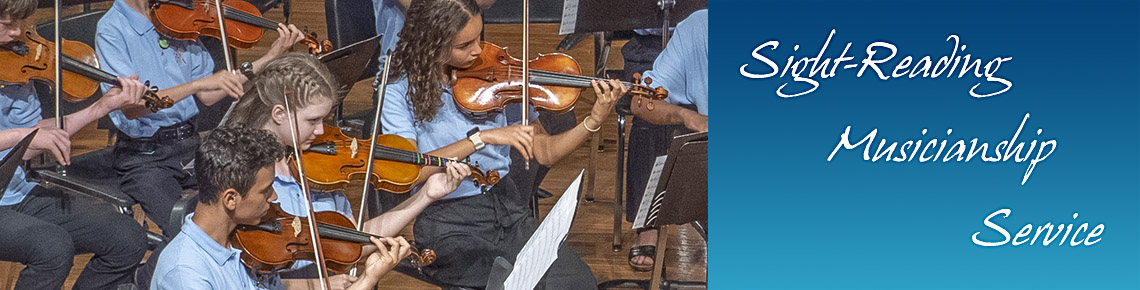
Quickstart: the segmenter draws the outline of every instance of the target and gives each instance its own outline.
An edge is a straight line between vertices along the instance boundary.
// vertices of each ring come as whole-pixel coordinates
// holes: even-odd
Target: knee
[[[115,264],[135,264],[140,262],[145,254],[147,249],[146,231],[134,221],[123,215],[113,214],[111,218],[104,219],[108,222],[104,225],[105,230],[105,237],[100,241],[105,245],[97,248],[105,250],[100,253],[95,254],[106,260]]]
[[[45,228],[29,229],[22,232],[20,236],[28,241],[29,260],[27,261],[26,266],[40,271],[50,272],[55,271],[62,271],[66,274],[72,266],[73,258],[75,254],[73,242],[69,234],[63,228],[56,226]]]

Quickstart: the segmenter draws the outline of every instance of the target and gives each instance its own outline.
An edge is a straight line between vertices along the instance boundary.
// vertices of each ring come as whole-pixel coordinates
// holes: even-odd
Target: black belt
[[[125,141],[133,143],[157,143],[161,144],[174,143],[188,138],[197,136],[196,126],[194,124],[193,119],[192,119],[158,129],[151,137],[138,137],[140,138],[131,137],[122,131],[118,131],[118,137],[121,142]]]

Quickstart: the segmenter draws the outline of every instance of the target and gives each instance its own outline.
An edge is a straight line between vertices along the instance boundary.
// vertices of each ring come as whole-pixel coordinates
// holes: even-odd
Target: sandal
[[[651,271],[654,265],[653,263],[645,264],[638,264],[633,262],[633,259],[638,256],[643,256],[648,257],[652,259],[656,258],[656,245],[644,245],[642,246],[636,246],[630,249],[627,262],[631,268],[637,271],[644,272]]]

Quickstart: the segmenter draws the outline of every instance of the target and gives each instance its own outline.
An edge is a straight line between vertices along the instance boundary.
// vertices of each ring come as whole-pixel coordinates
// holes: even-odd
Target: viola
[[[460,162],[472,168],[470,177],[478,186],[492,186],[500,180],[499,172],[491,169],[485,173],[476,165],[415,152],[415,146],[406,139],[397,135],[380,135],[376,140],[373,165],[376,169],[368,179],[374,187],[397,193],[405,193],[410,191],[413,184],[418,180],[421,166],[445,166],[450,162]],[[339,128],[325,124],[324,134],[316,137],[310,147],[303,155],[303,161],[307,170],[305,174],[308,180],[316,185],[317,189],[326,190],[342,189],[347,186],[352,175],[365,174],[367,163],[369,146],[373,139],[360,139],[349,137]]]
[[[221,30],[217,18],[214,1],[208,0],[171,0],[155,2],[152,10],[156,29],[161,33],[179,39],[193,40],[202,35],[217,38],[221,38]],[[260,11],[254,5],[244,1],[231,0],[223,2],[223,14],[225,19],[226,37],[230,46],[241,49],[249,49],[259,42],[264,33],[265,29],[274,30],[278,28],[278,22],[263,17]],[[302,42],[309,47],[311,53],[316,54],[331,51],[332,44],[328,40],[318,41],[315,33],[309,33]]]
[[[30,24],[22,28],[23,33],[13,41],[0,48],[0,67],[0,80],[13,83],[25,83],[33,79],[48,82],[54,82],[55,75],[54,44],[40,36]],[[60,65],[64,71],[61,75],[62,98],[70,102],[81,102],[94,94],[99,88],[99,82],[120,85],[116,77],[98,68],[99,62],[92,48],[81,42],[63,39],[62,43]],[[158,88],[152,87],[143,97],[149,110],[153,112],[173,106],[173,102],[169,97],[157,95]]]
[[[454,100],[461,107],[469,112],[480,113],[502,108],[505,104],[521,102],[523,77],[522,61],[509,55],[506,49],[488,42],[482,42],[482,55],[467,69],[453,71],[451,75]],[[528,61],[530,68],[529,92],[531,101],[536,108],[562,113],[572,109],[583,88],[592,87],[591,81],[604,79],[581,75],[581,71],[579,63],[568,55],[560,53],[549,53]],[[665,99],[669,93],[663,88],[650,88],[637,82],[622,82],[630,89],[630,93],[654,99]]]
[[[251,268],[265,273],[290,267],[297,260],[314,260],[316,255],[310,239],[308,218],[289,215],[281,209],[278,204],[271,204],[270,209],[257,225],[239,225],[230,237],[231,243],[242,250],[241,259],[244,264]],[[315,214],[322,251],[321,255],[325,261],[328,269],[336,273],[345,273],[361,259],[363,245],[371,244],[370,237],[380,237],[353,229],[354,225],[349,219],[336,212],[317,212]],[[417,268],[431,264],[436,258],[435,253],[429,249],[418,251],[413,247],[407,261]]]

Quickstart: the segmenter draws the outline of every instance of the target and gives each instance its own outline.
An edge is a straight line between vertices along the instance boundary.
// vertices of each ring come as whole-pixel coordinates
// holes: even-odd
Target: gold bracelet
[[[582,124],[585,130],[592,133],[594,132],[598,132],[601,128],[601,125],[594,129],[592,129],[586,124],[586,120],[588,120],[592,119],[591,116],[587,116],[583,121]]]

